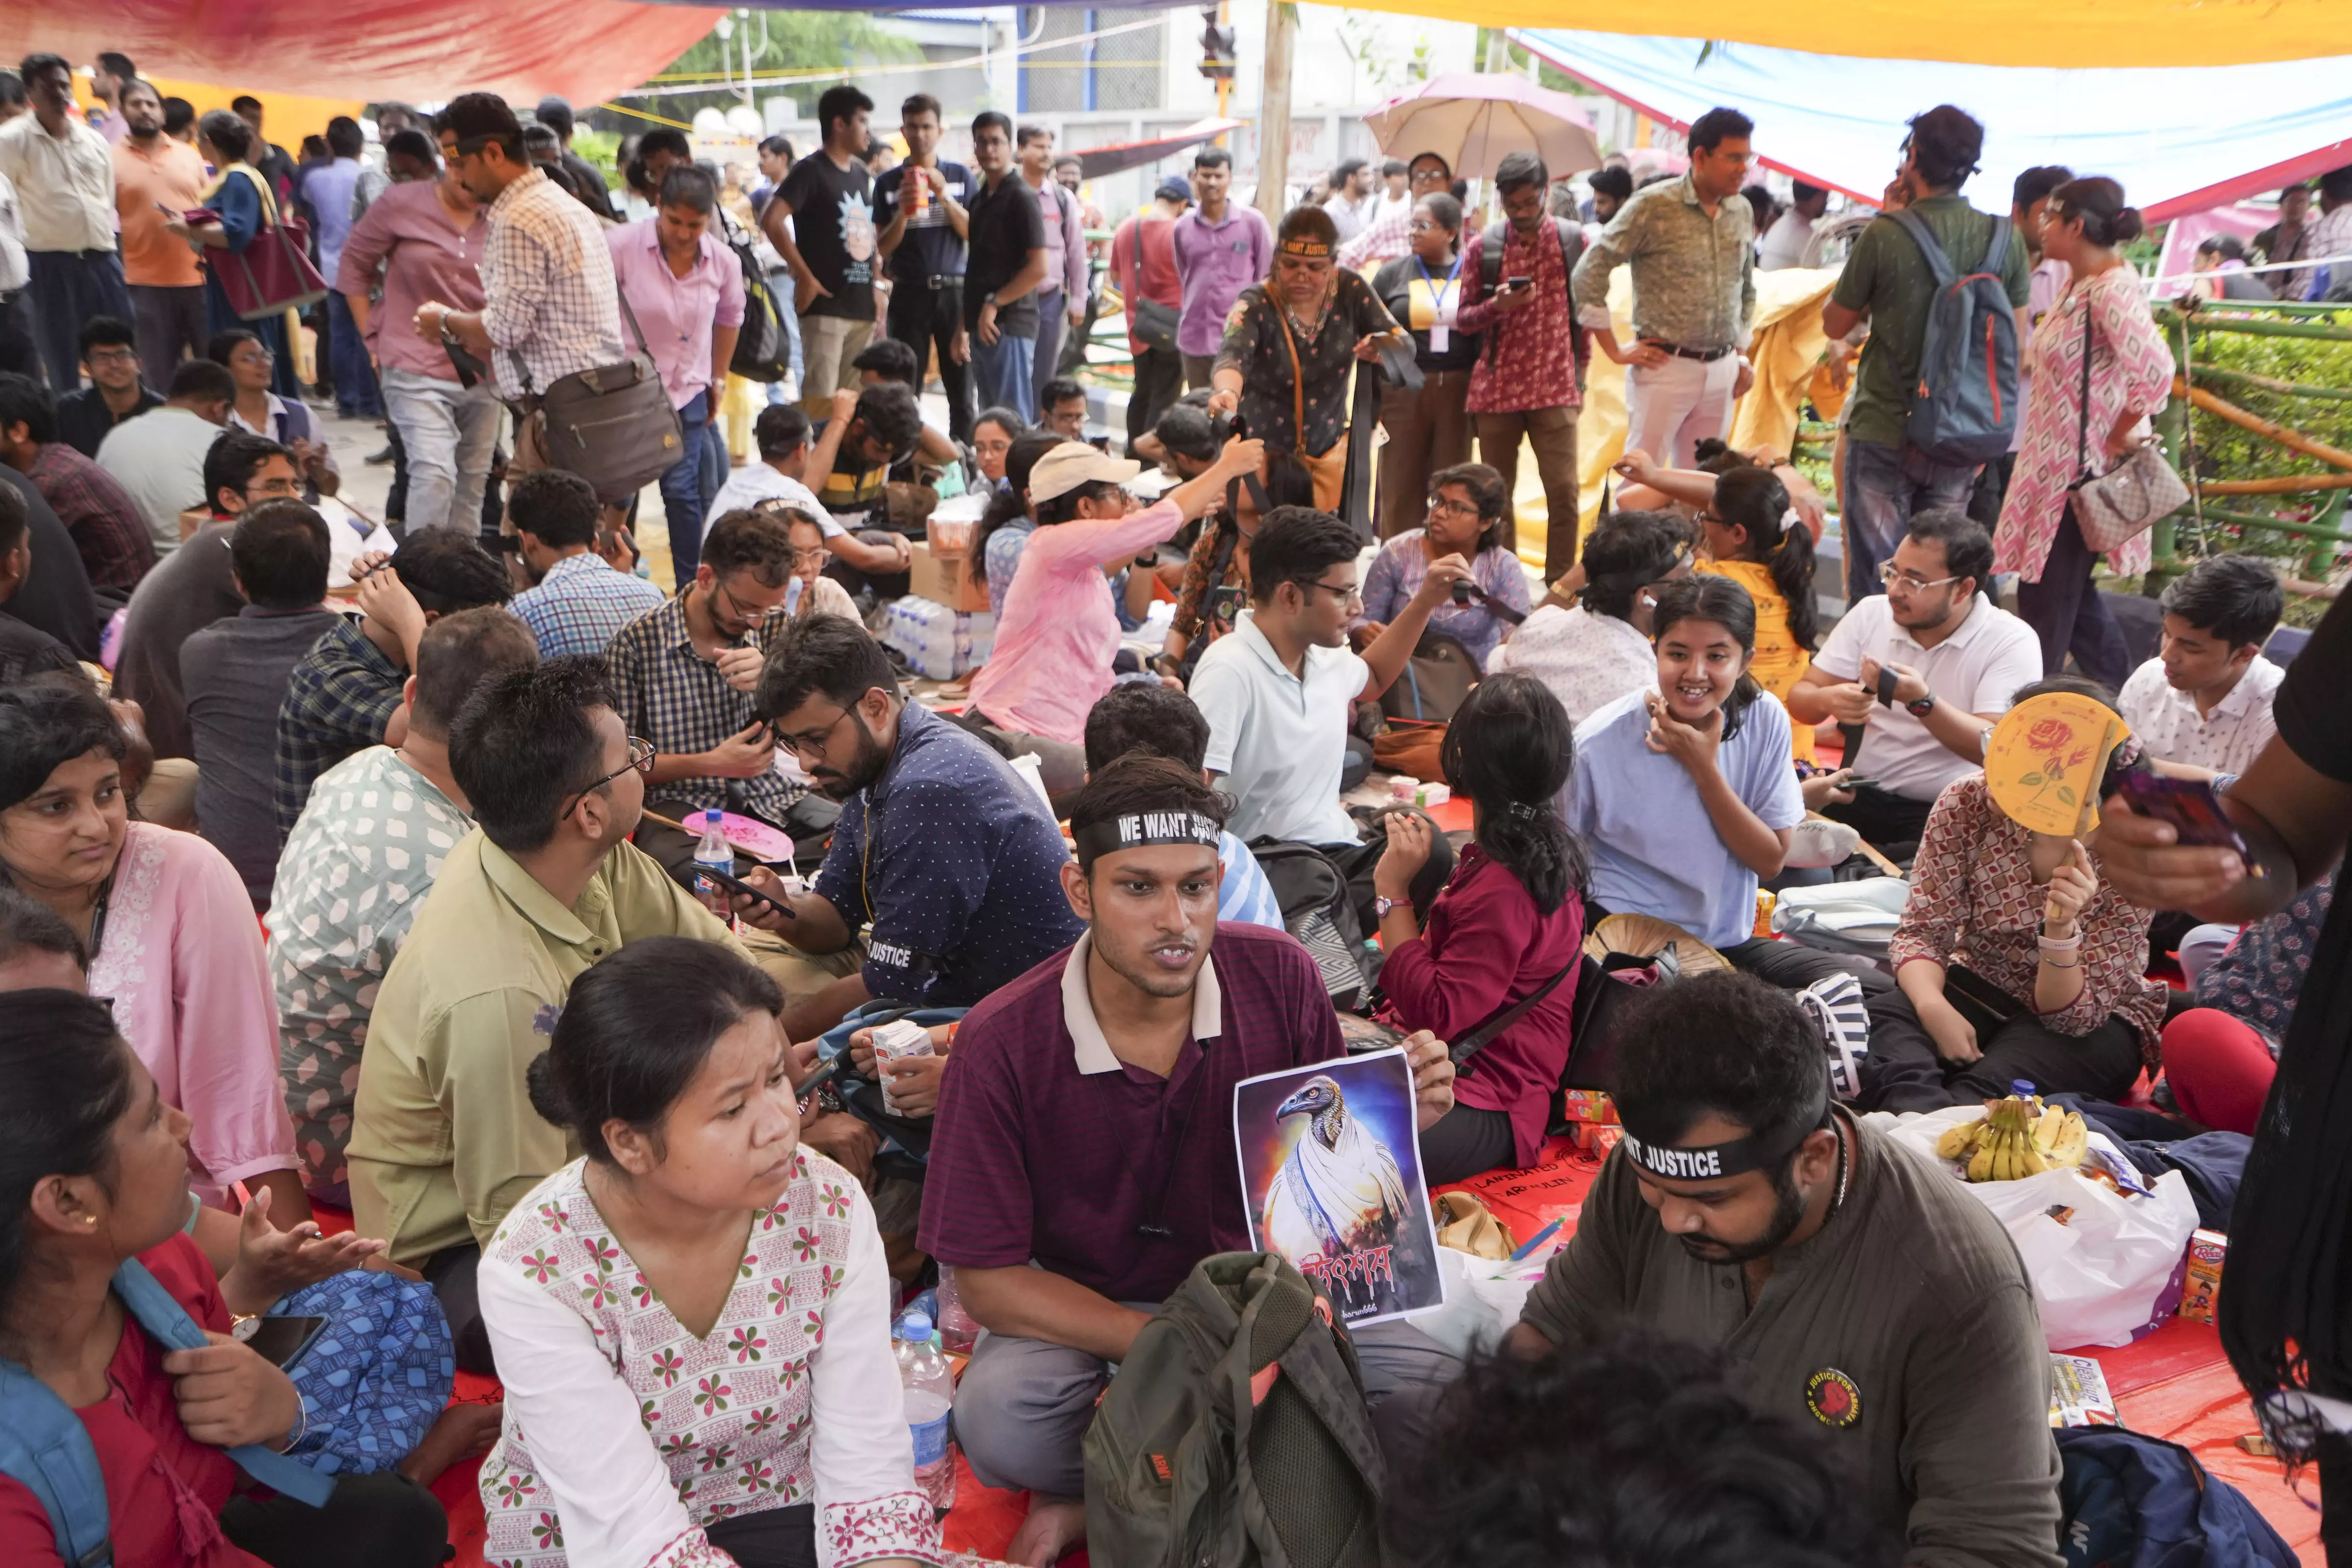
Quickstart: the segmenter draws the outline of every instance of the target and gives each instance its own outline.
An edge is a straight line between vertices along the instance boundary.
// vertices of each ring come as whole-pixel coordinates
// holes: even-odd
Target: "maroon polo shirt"
[[[1232,923],[1219,925],[1196,996],[1192,1038],[1167,1079],[1117,1061],[1103,1040],[1084,991],[1086,941],[1040,964],[972,1008],[956,1035],[953,1069],[943,1077],[926,1181],[919,1245],[945,1264],[960,1268],[1016,1267],[1032,1261],[1117,1301],[1160,1301],[1206,1256],[1250,1247],[1232,1123],[1234,1085],[1244,1079],[1342,1056],[1344,1045],[1321,975],[1305,949],[1285,932]],[[1145,1236],[1155,1218],[1171,1235]]]

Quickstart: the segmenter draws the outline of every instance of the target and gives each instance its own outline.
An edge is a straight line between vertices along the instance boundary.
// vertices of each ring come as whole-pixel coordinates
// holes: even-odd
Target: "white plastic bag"
[[[1555,1247],[1547,1247],[1540,1257],[1518,1262],[1479,1258],[1443,1245],[1436,1250],[1445,1280],[1444,1305],[1411,1315],[1405,1320],[1455,1354],[1465,1358],[1492,1353],[1504,1337],[1518,1321],[1527,1297],[1540,1279]]]
[[[2169,1171],[2153,1183],[2147,1195],[2121,1196],[2101,1183],[2063,1168],[2013,1181],[1962,1184],[2000,1220],[2019,1248],[2034,1289],[2048,1349],[2126,1345],[2149,1321],[2199,1223],[2195,1203],[2181,1174]],[[1935,1144],[1947,1128],[1983,1116],[1982,1105],[1975,1103],[1900,1119],[1881,1112],[1867,1120],[1890,1138],[1961,1180],[1952,1161],[1937,1159]],[[2102,1134],[2090,1133],[2091,1150],[2127,1167],[2128,1163]],[[2052,1211],[2071,1211],[2061,1223]]]

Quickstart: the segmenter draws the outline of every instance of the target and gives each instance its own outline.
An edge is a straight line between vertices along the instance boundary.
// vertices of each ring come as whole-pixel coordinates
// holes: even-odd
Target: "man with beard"
[[[1790,996],[1751,976],[1722,972],[1644,994],[1615,1031],[1616,1104],[1625,1134],[1585,1200],[1576,1231],[1534,1289],[1504,1349],[1529,1360],[1600,1339],[1626,1320],[1721,1352],[1735,1387],[1755,1409],[1821,1425],[1861,1486],[1854,1502],[1904,1562],[2056,1568],[2060,1465],[2048,1431],[2049,1363],[2030,1284],[2014,1246],[1992,1214],[1936,1166],[1898,1149],[1831,1101],[1820,1033]]]
[[[954,1268],[961,1300],[984,1330],[958,1397],[958,1437],[982,1484],[1030,1490],[1029,1512],[1005,1557],[1013,1563],[1052,1564],[1085,1531],[1083,1441],[1099,1392],[1159,1306],[1206,1256],[1251,1247],[1229,1109],[1239,1080],[1340,1057],[1346,1048],[1318,971],[1300,944],[1276,930],[1219,922],[1219,838],[1228,803],[1204,783],[1197,764],[1133,752],[1095,772],[1069,807],[1077,858],[1060,861],[1057,889],[1082,933],[1076,943],[1009,983],[963,1019],[940,1089],[919,1237],[921,1247]],[[1351,1333],[1369,1400],[1451,1377],[1459,1363],[1415,1328],[1391,1321]],[[1452,1107],[1454,1069],[1443,1044],[1424,1031],[1405,1042],[1415,1072],[1417,1121],[1424,1131]]]
[[[812,890],[789,894],[772,872],[753,868],[744,879],[790,910],[739,897],[736,910],[748,923],[781,935],[803,953],[859,963],[811,995],[792,999],[782,1018],[790,1037],[802,1042],[836,1025],[852,1009],[877,996],[925,1006],[970,1006],[1077,939],[1085,926],[1063,897],[1059,875],[1069,856],[1045,801],[999,755],[969,731],[905,699],[887,657],[861,625],[835,615],[778,620],[753,704],[775,746],[790,749],[824,799],[841,804],[831,843]],[[872,929],[860,956],[857,932],[870,921]]]

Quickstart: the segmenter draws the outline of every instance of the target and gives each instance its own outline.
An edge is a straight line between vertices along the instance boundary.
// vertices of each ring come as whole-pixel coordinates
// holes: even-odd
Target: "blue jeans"
[[[1040,323],[1033,357],[1032,386],[1040,387],[1055,376],[1067,328],[1066,304],[1064,291],[1058,288],[1049,291],[1040,290],[1037,296]],[[1029,405],[1013,405],[1033,420],[1041,411]]]
[[[1933,509],[1966,509],[1979,465],[1958,467],[1936,463],[1908,446],[1858,440],[1847,437],[1844,466],[1838,487],[1849,605],[1883,590],[1878,569],[1898,548],[1914,513]]]
[[[677,411],[681,426],[684,456],[659,477],[658,487],[663,500],[677,588],[681,591],[695,577],[707,500],[711,493],[703,489],[705,432],[709,426],[709,395],[706,389]]]
[[[134,314],[118,252],[110,249],[80,251],[27,250],[29,279],[22,297],[29,308],[29,324],[53,390],[61,395],[77,391],[80,383],[79,335],[83,325],[93,316],[107,315],[129,324]]]
[[[1001,406],[1014,410],[1026,419],[1035,416],[1033,369],[1037,339],[1001,332],[995,344],[984,343],[976,328],[969,338],[978,405],[982,408]]]
[[[338,411],[347,416],[375,418],[384,415],[377,378],[347,300],[339,292],[331,292],[326,299],[330,321],[330,362]]]

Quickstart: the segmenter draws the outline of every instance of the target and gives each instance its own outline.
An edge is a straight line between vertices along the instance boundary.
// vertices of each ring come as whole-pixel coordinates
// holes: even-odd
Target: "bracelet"
[[[308,1399],[301,1395],[298,1388],[297,1392],[299,1417],[296,1430],[287,1443],[284,1452],[289,1453],[304,1440],[308,1432],[310,1407]]]
[[[2046,952],[2042,954],[2041,962],[2047,966],[2063,969],[2078,969],[2082,966],[2079,957],[2062,963]]]
[[[2053,938],[2044,935],[2037,935],[2037,944],[2042,952],[2073,952],[2078,951],[2083,943],[2079,931],[2074,936],[2067,938]]]

